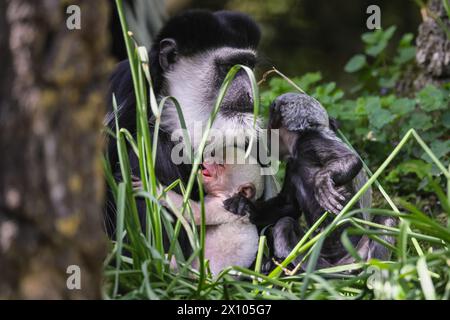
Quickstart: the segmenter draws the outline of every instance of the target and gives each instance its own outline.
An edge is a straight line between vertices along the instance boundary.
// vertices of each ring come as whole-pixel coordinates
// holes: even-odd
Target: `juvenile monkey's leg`
[[[273,236],[274,253],[277,258],[285,259],[295,247],[303,236],[304,236],[304,232],[301,230],[297,220],[290,217],[284,217],[277,222],[273,228],[272,232]],[[301,269],[299,270],[305,270],[306,266],[306,262],[302,262],[304,255],[300,254],[292,263],[297,267],[293,270]],[[316,268],[321,268],[330,267],[331,265],[327,260],[322,257],[319,257]],[[303,264],[299,266],[300,262]]]
[[[386,260],[390,260],[391,256],[391,251],[387,248],[381,244],[371,239],[370,246],[370,253],[368,259],[373,258],[371,259]],[[394,217],[384,216],[377,216],[374,218],[374,222],[382,225],[390,227],[394,227],[397,225],[397,221]],[[385,241],[393,245],[395,244],[395,237],[384,235],[380,237]]]
[[[303,235],[303,233],[298,224],[297,220],[290,217],[285,217],[277,221],[272,231],[274,251],[275,257],[285,259],[297,244]],[[297,259],[302,257],[299,256]]]

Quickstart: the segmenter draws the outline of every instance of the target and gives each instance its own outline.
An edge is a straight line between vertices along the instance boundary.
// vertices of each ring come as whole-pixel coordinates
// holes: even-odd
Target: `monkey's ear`
[[[165,71],[169,70],[173,63],[175,63],[177,59],[177,45],[175,40],[171,38],[166,38],[160,41],[159,57],[159,61],[160,65],[164,71]]]
[[[239,187],[239,193],[248,199],[252,199],[254,198],[256,194],[256,190],[255,186],[251,183],[247,183],[242,185]]]

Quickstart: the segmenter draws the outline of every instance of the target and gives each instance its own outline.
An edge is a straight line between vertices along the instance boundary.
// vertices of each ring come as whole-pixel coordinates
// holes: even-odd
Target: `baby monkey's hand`
[[[231,197],[227,199],[223,202],[224,208],[234,214],[241,215],[239,216],[244,216],[248,214],[251,222],[255,214],[256,210],[256,209],[253,203],[246,197],[244,195],[240,193],[236,193]]]

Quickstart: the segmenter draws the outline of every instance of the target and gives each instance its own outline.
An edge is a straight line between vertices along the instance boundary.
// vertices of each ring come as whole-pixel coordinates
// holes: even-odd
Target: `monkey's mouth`
[[[237,104],[228,104],[226,105],[222,105],[222,112],[226,115],[230,117],[231,117],[244,113],[253,113],[254,108],[253,104],[245,104],[241,105]]]
[[[204,177],[211,177],[211,173],[209,171],[204,165],[205,164],[202,164],[200,165],[202,174]]]
[[[220,175],[222,171],[222,167],[223,169],[225,165],[214,162],[210,163],[206,162],[203,162],[200,167],[201,168],[201,172],[204,178],[208,179],[211,178],[215,178],[219,175]]]

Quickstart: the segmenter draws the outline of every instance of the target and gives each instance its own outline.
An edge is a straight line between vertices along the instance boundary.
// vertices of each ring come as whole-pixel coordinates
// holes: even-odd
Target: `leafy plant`
[[[358,54],[352,57],[345,66],[344,70],[349,73],[353,73],[357,75],[357,85],[351,89],[352,93],[382,92],[387,92],[394,87],[403,72],[414,61],[416,49],[412,44],[413,35],[409,33],[402,36],[399,42],[394,56],[392,57],[388,54],[389,44],[396,30],[395,25],[385,29],[379,29],[372,32],[363,33],[362,38],[365,48],[364,53]]]

